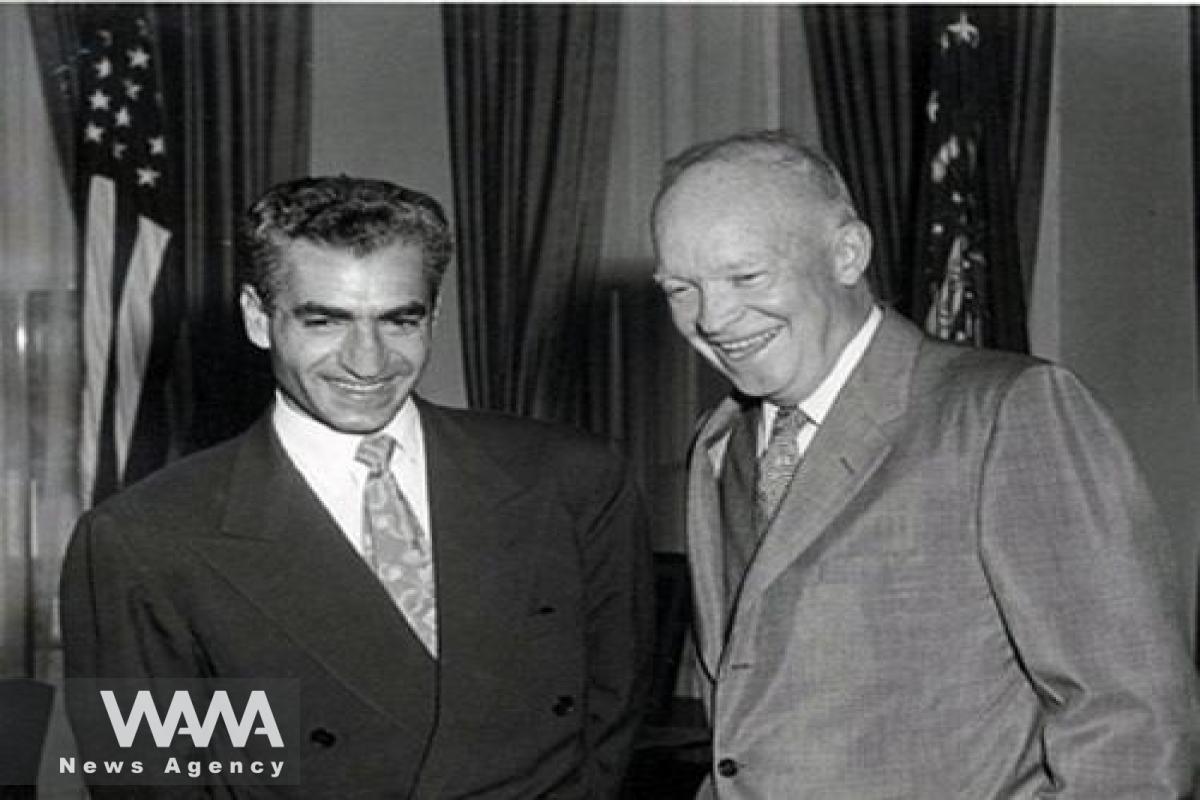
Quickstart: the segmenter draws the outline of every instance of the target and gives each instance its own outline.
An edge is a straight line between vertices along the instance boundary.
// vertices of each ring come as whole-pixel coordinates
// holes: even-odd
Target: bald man
[[[781,133],[744,134],[694,147],[669,163],[652,217],[659,273],[676,327],[692,346],[732,382],[735,392],[703,419],[690,458],[688,544],[696,596],[699,652],[713,736],[712,772],[701,795],[725,798],[1130,798],[1193,797],[1199,708],[1169,541],[1133,460],[1106,413],[1071,373],[1035,359],[938,343],[875,301],[864,277],[873,240],[830,161]]]

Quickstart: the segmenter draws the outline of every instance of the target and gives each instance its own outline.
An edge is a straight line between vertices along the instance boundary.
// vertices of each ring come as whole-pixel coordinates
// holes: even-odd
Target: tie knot
[[[808,415],[797,406],[779,406],[772,426],[771,439],[790,435],[794,437],[808,420]]]
[[[394,449],[397,444],[396,440],[388,434],[379,434],[362,439],[359,445],[355,457],[357,461],[367,466],[372,475],[378,475],[388,468]]]

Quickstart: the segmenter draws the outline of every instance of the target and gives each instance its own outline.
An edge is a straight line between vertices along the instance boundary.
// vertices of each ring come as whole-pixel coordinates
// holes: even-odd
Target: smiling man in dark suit
[[[440,205],[424,194],[380,181],[336,177],[299,180],[273,188],[250,208],[242,227],[248,271],[241,298],[247,336],[270,354],[278,390],[272,410],[242,436],[177,463],[83,516],[68,551],[62,583],[62,617],[68,677],[286,678],[299,681],[302,744],[301,785],[275,789],[302,797],[591,798],[616,796],[644,699],[652,622],[648,556],[641,504],[624,465],[604,443],[569,430],[507,416],[439,408],[412,394],[429,354],[438,287],[452,248]],[[217,786],[218,793],[239,794],[240,786]]]

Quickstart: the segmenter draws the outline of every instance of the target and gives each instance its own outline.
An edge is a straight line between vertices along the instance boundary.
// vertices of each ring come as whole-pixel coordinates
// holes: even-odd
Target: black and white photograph
[[[419,3],[0,3],[0,800],[203,797],[452,800],[1177,800],[1200,795],[1200,6],[1099,4]]]

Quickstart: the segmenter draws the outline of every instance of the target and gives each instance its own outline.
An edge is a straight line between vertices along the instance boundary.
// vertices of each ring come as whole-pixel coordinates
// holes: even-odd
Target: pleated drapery
[[[74,259],[75,228],[67,184],[43,95],[33,38],[26,9],[17,5],[0,6],[0,73],[7,77],[0,89],[0,276],[0,677],[48,677],[53,673],[57,623],[55,602],[61,554],[79,508],[76,463],[79,417],[78,295]]]
[[[918,6],[829,6],[805,6],[804,12],[823,147],[842,170],[860,212],[874,235],[874,256],[868,276],[879,299],[908,313],[913,284],[912,255],[915,194],[930,51],[927,46],[929,10]]]
[[[1047,7],[811,6],[804,9],[823,145],[845,173],[860,210],[876,236],[875,256],[869,276],[879,298],[922,323],[929,303],[929,231],[936,187],[930,187],[930,167],[945,132],[930,116],[938,109],[934,88],[958,87],[958,97],[979,100],[977,108],[987,116],[980,127],[978,173],[970,176],[984,212],[975,222],[988,272],[980,278],[981,299],[989,304],[982,316],[991,325],[977,337],[980,343],[1020,350],[1027,348],[1024,311],[1037,239],[1050,86],[1054,9]],[[955,41],[960,30],[970,43],[971,61],[940,58]],[[942,115],[952,93],[942,92]]]
[[[164,51],[176,54],[171,65],[182,88],[176,119],[182,150],[182,180],[185,190],[186,317],[177,358],[181,366],[178,405],[184,437],[177,449],[186,452],[217,442],[243,429],[261,412],[271,396],[273,383],[265,355],[245,341],[237,299],[235,228],[240,213],[271,184],[307,174],[309,157],[311,8],[287,4],[184,4],[164,7],[162,22]]]
[[[471,405],[602,429],[606,393],[591,365],[604,364],[603,316],[596,293],[615,84],[619,10],[618,6],[499,5],[448,5],[443,8],[456,206],[461,312],[468,399]]]
[[[182,275],[177,276],[182,318],[174,352],[165,427],[167,457],[174,457],[225,438],[245,427],[264,408],[273,386],[265,357],[245,341],[238,308],[234,233],[237,217],[252,199],[274,182],[306,174],[308,161],[309,99],[309,56],[311,48],[311,8],[303,5],[161,4],[144,7],[157,35],[173,165],[182,196]],[[70,62],[78,49],[79,22],[85,14],[104,14],[103,6],[30,5],[55,133],[67,174],[73,174],[74,119],[66,97],[76,96],[70,86],[56,87],[54,81],[71,77],[59,66]]]
[[[167,459],[233,434],[262,409],[271,389],[266,360],[244,343],[234,270],[233,223],[250,199],[274,182],[306,173],[308,161],[310,10],[307,6],[149,5],[137,9],[153,28],[163,69],[162,91],[173,172],[184,209],[180,232],[182,263],[169,277],[182,300],[172,318],[155,323],[179,327],[170,361],[166,405],[154,432]],[[5,146],[22,147],[27,155],[4,161],[32,172],[5,185],[21,187],[21,202],[37,216],[39,234],[51,240],[25,249],[42,254],[21,268],[40,283],[10,302],[5,293],[17,289],[8,236],[0,282],[1,320],[13,323],[21,369],[5,367],[6,381],[24,381],[18,393],[4,393],[20,405],[6,405],[6,418],[4,451],[25,463],[29,478],[3,495],[20,504],[6,519],[3,540],[10,549],[23,542],[29,556],[24,566],[4,561],[4,587],[25,593],[21,603],[4,606],[27,609],[24,638],[13,638],[17,617],[0,623],[0,669],[11,674],[17,661],[27,665],[24,673],[53,678],[57,644],[55,595],[61,553],[80,503],[73,461],[79,448],[78,401],[80,378],[78,267],[69,190],[75,171],[77,73],[72,68],[80,54],[82,20],[102,18],[108,5],[33,4],[6,12],[3,47],[5,59],[23,56],[36,79],[9,82],[37,95],[45,115],[6,113],[26,102],[5,97]],[[11,14],[18,14],[33,46],[20,50]],[[19,120],[32,132],[21,140],[12,136],[7,124]],[[0,324],[0,364],[9,349]],[[31,158],[35,145],[50,158]],[[111,9],[115,15],[135,10],[126,6]]]

